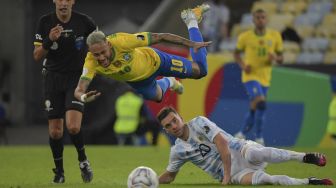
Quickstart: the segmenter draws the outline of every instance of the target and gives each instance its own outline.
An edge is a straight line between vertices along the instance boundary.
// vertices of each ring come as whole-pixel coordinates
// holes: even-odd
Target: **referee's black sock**
[[[81,129],[78,133],[73,135],[74,134],[69,134],[72,141],[75,146],[78,153],[78,160],[81,162],[86,160],[87,158],[85,153],[84,142],[83,136],[81,131]]]
[[[58,139],[54,139],[50,137],[49,138],[49,144],[51,148],[53,156],[56,169],[58,169],[62,172],[64,171],[63,166],[63,148],[64,150],[63,140],[62,138]]]

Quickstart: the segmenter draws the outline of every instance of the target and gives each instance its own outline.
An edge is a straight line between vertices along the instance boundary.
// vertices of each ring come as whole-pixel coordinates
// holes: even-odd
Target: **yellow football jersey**
[[[262,85],[267,87],[270,85],[272,66],[272,62],[269,61],[269,54],[273,53],[278,53],[283,51],[283,44],[281,36],[279,32],[271,29],[266,29],[265,35],[257,35],[253,28],[239,35],[237,45],[237,50],[244,51],[244,56],[243,60],[246,65],[251,65],[251,72],[247,75],[243,70],[242,76],[242,80],[244,83],[253,80],[259,81]]]
[[[111,43],[111,49],[114,55],[112,58],[110,66],[106,68],[103,67],[98,64],[91,52],[88,52],[85,61],[81,78],[82,79],[92,80],[95,75],[98,74],[121,81],[130,81],[130,82],[143,80],[151,76],[159,67],[161,62],[160,58],[156,52],[151,48],[146,46],[151,45],[151,37],[150,33],[146,32],[131,34],[125,33],[118,33],[107,36],[107,41]]]

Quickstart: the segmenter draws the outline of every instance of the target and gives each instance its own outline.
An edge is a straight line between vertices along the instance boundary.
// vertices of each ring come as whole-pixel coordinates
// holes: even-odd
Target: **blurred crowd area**
[[[284,40],[284,60],[285,64],[308,64],[312,65],[321,64],[336,64],[336,0],[262,0],[260,1],[255,1],[252,5],[249,12],[242,13],[240,20],[232,24],[229,37],[220,44],[219,51],[226,54],[226,56],[231,57],[237,40],[237,36],[242,32],[253,27],[252,16],[251,12],[259,8],[266,10],[269,20],[268,26],[281,32]]]
[[[285,40],[284,45],[284,52],[285,64],[298,65],[302,68],[306,65],[318,65],[313,70],[330,65],[336,64],[336,0],[263,0],[257,1],[233,0],[111,0],[82,0],[76,2],[74,9],[87,14],[95,20],[100,29],[107,33],[122,32],[134,33],[139,31],[166,32],[177,34],[188,37],[187,30],[180,18],[180,11],[186,8],[191,8],[206,1],[213,7],[213,11],[206,14],[204,23],[201,27],[205,39],[214,40],[216,44],[209,50],[210,54],[220,54],[224,61],[234,62],[233,53],[239,33],[253,27],[251,12],[259,8],[266,10],[269,17],[269,26],[282,32]],[[55,10],[52,1],[38,0],[1,0],[0,6],[5,8],[0,13],[0,18],[2,33],[0,40],[0,128],[11,125],[22,127],[34,125],[41,125],[46,126],[47,122],[42,98],[41,63],[34,62],[32,57],[33,47],[33,38],[39,16]],[[101,124],[101,126],[110,126],[116,118],[115,105],[116,99],[127,90],[128,85],[111,80],[98,79],[92,87],[108,93],[94,104],[88,105],[87,109],[90,113],[84,118],[86,124]],[[167,50],[178,52],[185,50],[169,46]],[[102,109],[101,106],[109,106]]]

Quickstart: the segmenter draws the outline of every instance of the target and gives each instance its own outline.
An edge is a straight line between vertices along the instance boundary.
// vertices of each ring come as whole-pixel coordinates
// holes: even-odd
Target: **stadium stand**
[[[323,63],[328,64],[335,64],[336,44],[336,0],[260,0],[253,3],[251,7],[251,12],[259,8],[264,9],[269,14],[269,27],[277,30],[281,32],[286,27],[290,27],[294,28],[302,39],[301,45],[285,42],[284,45],[284,56],[286,65],[295,63],[300,64],[319,64]],[[233,26],[231,30],[231,41],[235,41],[238,35],[242,32],[253,27],[252,20],[252,16],[250,12],[243,14],[239,23],[232,23]],[[225,51],[230,51],[232,48],[230,43],[223,43],[221,49]]]

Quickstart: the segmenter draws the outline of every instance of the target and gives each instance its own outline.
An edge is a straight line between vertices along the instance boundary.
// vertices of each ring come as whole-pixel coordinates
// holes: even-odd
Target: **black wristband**
[[[53,45],[53,41],[50,40],[48,36],[44,41],[43,39],[42,47],[47,50],[49,50],[52,45]]]

